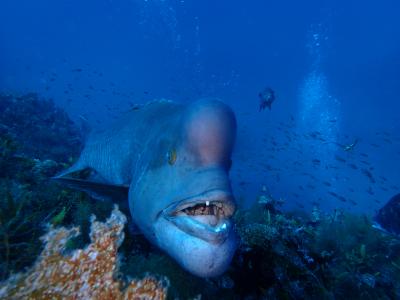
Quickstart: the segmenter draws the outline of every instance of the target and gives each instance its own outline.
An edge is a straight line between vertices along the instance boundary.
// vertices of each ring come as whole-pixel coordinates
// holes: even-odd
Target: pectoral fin
[[[52,178],[52,179],[73,189],[83,191],[89,194],[92,198],[103,200],[107,199],[114,200],[126,200],[128,197],[129,185],[115,185],[106,183],[98,182],[87,180],[68,177],[62,177],[58,176]]]

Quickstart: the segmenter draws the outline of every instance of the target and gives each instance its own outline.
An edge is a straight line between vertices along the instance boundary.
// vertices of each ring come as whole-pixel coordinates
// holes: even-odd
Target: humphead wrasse
[[[236,237],[233,227],[232,218],[235,208],[229,177],[231,157],[236,135],[236,119],[231,109],[220,101],[212,99],[204,99],[187,105],[183,105],[167,101],[152,102],[129,112],[113,126],[90,136],[76,164],[55,178],[59,181],[71,187],[86,191],[95,198],[114,197],[122,197],[127,200],[133,221],[148,240],[162,249],[172,257],[184,268],[195,275],[203,277],[217,276],[225,271],[229,265],[236,248]],[[84,180],[72,178],[68,175],[82,170],[90,170],[90,176]]]

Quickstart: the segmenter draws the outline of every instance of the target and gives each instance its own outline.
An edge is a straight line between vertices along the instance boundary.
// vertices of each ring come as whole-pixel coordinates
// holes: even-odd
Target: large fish
[[[71,187],[86,191],[96,198],[125,198],[128,202],[133,221],[150,241],[168,253],[184,268],[195,275],[203,277],[217,276],[224,272],[229,265],[236,248],[236,236],[233,229],[232,216],[235,210],[235,204],[228,175],[231,163],[231,157],[236,135],[236,119],[231,109],[220,101],[212,99],[203,99],[188,105],[183,105],[167,101],[153,102],[131,111],[112,127],[90,136],[77,162],[69,169],[55,178]],[[90,176],[85,180],[73,178],[69,175],[82,170],[89,170]]]
[[[400,237],[400,193],[394,196],[379,210],[374,219],[375,223],[373,226],[384,231]]]

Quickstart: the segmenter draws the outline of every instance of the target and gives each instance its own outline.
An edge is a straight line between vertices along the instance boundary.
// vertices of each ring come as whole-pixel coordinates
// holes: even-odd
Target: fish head
[[[232,217],[235,211],[235,203],[230,184],[229,173],[232,152],[236,134],[236,120],[232,111],[229,107],[217,100],[200,100],[188,106],[182,114],[179,120],[179,130],[171,134],[165,133],[168,138],[157,147],[158,154],[152,167],[148,168],[130,191],[129,200],[132,215],[135,221],[147,238],[169,254],[186,270],[200,277],[210,277],[219,275],[225,271],[229,265],[236,249],[237,239],[233,227]],[[163,157],[165,162],[160,162],[159,157]]]

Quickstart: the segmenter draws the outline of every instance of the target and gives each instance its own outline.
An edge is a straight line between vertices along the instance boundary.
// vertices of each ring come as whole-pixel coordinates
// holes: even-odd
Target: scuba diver
[[[259,111],[261,111],[268,107],[270,111],[272,103],[275,101],[275,92],[270,88],[268,87],[263,90],[263,91],[259,93],[260,102]]]

